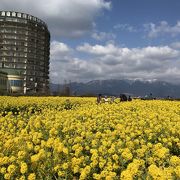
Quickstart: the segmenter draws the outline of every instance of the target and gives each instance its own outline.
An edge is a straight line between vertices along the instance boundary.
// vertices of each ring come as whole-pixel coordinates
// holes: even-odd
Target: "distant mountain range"
[[[70,84],[64,85],[51,84],[50,86],[51,92],[58,92],[63,91],[64,87],[69,87],[72,95],[82,95],[80,96],[87,95],[96,95],[100,93],[102,94],[109,95],[115,95],[117,96],[122,93],[128,94],[132,96],[136,96],[144,97],[145,95],[149,95],[151,92],[154,97],[165,97],[170,96],[174,98],[180,98],[180,85],[177,85],[165,82],[159,81],[154,81],[126,80],[94,80],[86,83],[80,83],[74,82]]]

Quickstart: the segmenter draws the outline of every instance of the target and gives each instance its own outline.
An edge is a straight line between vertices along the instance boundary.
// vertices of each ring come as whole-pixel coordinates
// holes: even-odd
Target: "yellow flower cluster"
[[[82,180],[89,179],[104,179],[108,180],[119,179],[125,180],[142,179],[158,179],[162,180],[175,179],[180,179],[180,102],[176,101],[169,101],[157,100],[147,101],[135,100],[131,102],[116,102],[112,104],[102,104],[98,105],[95,98],[82,98],[73,97],[68,99],[59,97],[0,97],[0,179],[18,179],[22,180],[57,179],[78,179]]]

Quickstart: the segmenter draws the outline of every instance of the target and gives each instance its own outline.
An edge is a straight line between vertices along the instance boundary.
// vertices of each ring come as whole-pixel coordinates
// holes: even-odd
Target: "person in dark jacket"
[[[124,94],[120,94],[120,102],[123,102],[128,100],[126,95]]]
[[[130,95],[128,98],[128,101],[132,101],[132,99]]]
[[[97,99],[97,104],[100,104],[102,99],[102,95],[100,94],[98,94]]]

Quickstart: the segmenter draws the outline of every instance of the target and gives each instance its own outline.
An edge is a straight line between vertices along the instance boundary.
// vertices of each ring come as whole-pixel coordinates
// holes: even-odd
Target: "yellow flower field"
[[[83,180],[98,179],[105,179],[109,180],[118,179],[126,180],[137,179],[157,179],[161,180],[180,179],[180,102],[174,101],[153,100],[149,101],[134,100],[131,102],[119,102],[119,100],[112,104],[104,104],[96,105],[96,98],[73,98],[49,97],[0,97],[0,179],[24,180],[45,179],[51,180],[62,179],[74,180],[79,179]]]

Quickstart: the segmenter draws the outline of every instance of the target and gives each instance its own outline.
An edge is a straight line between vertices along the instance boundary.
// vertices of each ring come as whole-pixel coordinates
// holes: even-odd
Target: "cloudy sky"
[[[11,10],[25,12],[38,17],[45,21],[49,28],[51,35],[50,77],[52,83],[63,83],[64,80],[69,81],[85,82],[90,80],[105,79],[124,79],[161,80],[180,84],[180,0],[37,0],[0,0],[0,10]]]

